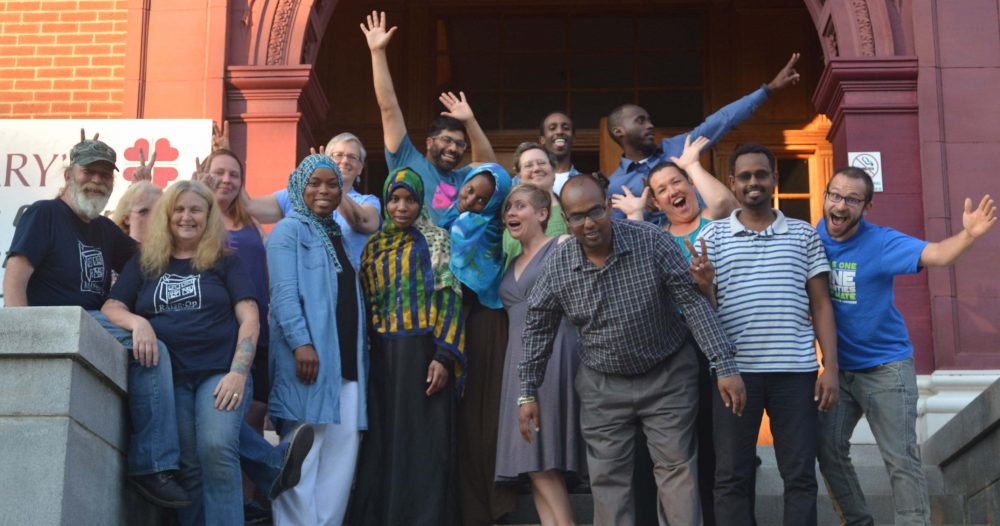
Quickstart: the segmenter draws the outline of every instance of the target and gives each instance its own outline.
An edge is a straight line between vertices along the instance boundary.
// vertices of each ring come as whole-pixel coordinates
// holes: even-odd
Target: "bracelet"
[[[535,396],[520,396],[517,400],[517,404],[519,407],[525,404],[529,403],[533,403],[537,402],[537,400]]]

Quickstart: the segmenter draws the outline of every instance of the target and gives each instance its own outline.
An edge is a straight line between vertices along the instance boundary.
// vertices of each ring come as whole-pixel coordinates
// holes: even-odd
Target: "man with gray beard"
[[[109,293],[112,270],[119,271],[137,251],[135,242],[107,218],[101,215],[112,193],[116,158],[115,151],[96,137],[92,140],[83,140],[70,151],[70,165],[64,172],[66,185],[55,199],[35,202],[23,215],[17,225],[8,256],[3,284],[4,301],[7,307],[54,306],[78,306],[86,310],[128,349],[133,351],[129,357],[128,389],[131,431],[127,458],[129,481],[141,494],[156,504],[167,507],[190,506],[190,498],[169,473],[179,468],[179,446],[170,359],[164,347],[137,352],[131,349],[131,334],[110,323],[99,311]]]

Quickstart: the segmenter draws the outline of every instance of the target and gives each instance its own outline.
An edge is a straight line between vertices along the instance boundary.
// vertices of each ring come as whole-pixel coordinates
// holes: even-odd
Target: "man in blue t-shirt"
[[[3,284],[4,299],[7,307],[46,306],[79,306],[87,310],[114,336],[131,349],[131,334],[110,323],[99,311],[109,293],[112,270],[119,272],[136,251],[136,244],[110,220],[101,215],[112,193],[116,158],[114,150],[94,136],[95,140],[83,140],[70,151],[70,165],[64,172],[66,184],[56,199],[35,202],[23,215],[17,225],[9,252]],[[129,482],[142,494],[157,505],[176,508],[191,505],[190,498],[170,473],[179,468],[179,448],[171,366],[168,353],[162,348],[134,350],[129,359],[128,400],[132,427],[127,456]]]
[[[447,109],[428,128],[425,154],[420,154],[409,137],[390,73],[385,50],[397,27],[388,28],[384,12],[370,15],[362,26],[372,58],[374,88],[378,104],[381,111],[386,158],[390,172],[399,168],[409,167],[421,176],[425,186],[425,206],[435,224],[440,224],[443,214],[455,200],[460,186],[473,165],[485,162],[496,162],[495,155],[485,134],[476,120],[464,94],[443,93],[439,99]],[[468,146],[472,151],[472,164],[458,168]]]
[[[731,129],[744,121],[773,93],[798,82],[800,76],[793,67],[800,56],[794,52],[790,60],[770,83],[762,84],[760,88],[720,109],[691,131],[663,139],[659,145],[655,142],[655,128],[647,111],[636,104],[624,104],[614,109],[608,116],[607,127],[609,135],[624,151],[619,165],[611,175],[608,196],[624,195],[623,185],[634,195],[640,195],[653,167],[681,155],[686,137],[707,137],[710,142],[706,147],[711,147]],[[664,218],[660,211],[654,211],[646,217],[660,224]],[[624,219],[625,214],[618,210],[614,210],[615,218]]]
[[[824,217],[817,227],[831,265],[830,292],[836,317],[839,363],[839,403],[829,412],[820,416],[819,464],[843,521],[848,524],[874,524],[849,456],[850,438],[860,418],[866,416],[890,475],[897,524],[931,524],[927,483],[921,465],[916,435],[916,409],[918,397],[912,345],[902,316],[894,304],[893,289],[895,275],[918,273],[924,266],[946,266],[953,263],[996,223],[996,208],[988,194],[974,210],[971,200],[966,198],[962,232],[936,244],[911,237],[895,230],[866,222],[863,217],[872,207],[873,184],[869,175],[861,169],[849,167],[838,171],[828,183],[824,203]]]

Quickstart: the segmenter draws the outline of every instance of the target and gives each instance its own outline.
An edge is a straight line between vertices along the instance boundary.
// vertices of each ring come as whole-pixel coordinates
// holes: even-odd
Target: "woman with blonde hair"
[[[198,181],[179,181],[168,188],[153,211],[146,239],[139,254],[125,266],[101,311],[115,324],[131,332],[136,351],[156,347],[158,337],[170,348],[173,369],[174,389],[181,453],[180,482],[190,495],[193,505],[178,511],[182,524],[243,524],[243,509],[239,457],[239,431],[247,406],[245,391],[258,337],[259,321],[253,286],[238,258],[225,248],[226,231],[213,193]]]
[[[134,240],[141,244],[144,240],[150,213],[162,194],[162,190],[149,181],[139,181],[132,184],[120,198],[111,218],[114,223]]]

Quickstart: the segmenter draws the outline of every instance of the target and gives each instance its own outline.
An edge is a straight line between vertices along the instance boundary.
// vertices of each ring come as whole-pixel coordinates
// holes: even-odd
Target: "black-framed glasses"
[[[571,226],[580,226],[584,224],[587,218],[589,218],[595,222],[601,220],[606,217],[608,211],[606,207],[602,205],[598,205],[586,212],[569,214],[566,218],[566,223]]]
[[[333,160],[337,162],[341,162],[345,160],[345,159],[356,163],[362,163],[360,156],[352,153],[337,152],[329,154]]]
[[[866,200],[852,197],[846,197],[834,192],[827,191],[825,194],[828,199],[833,203],[837,203],[844,202],[850,207],[855,208],[861,206],[866,203]]]
[[[743,183],[749,182],[752,178],[758,181],[766,181],[772,177],[773,172],[766,170],[757,170],[759,171],[751,172],[747,171],[738,173],[734,177],[739,181]]]
[[[452,137],[444,135],[439,135],[434,137],[435,140],[439,140],[447,146],[453,145],[461,149],[466,149],[468,145],[466,141],[453,139]]]

